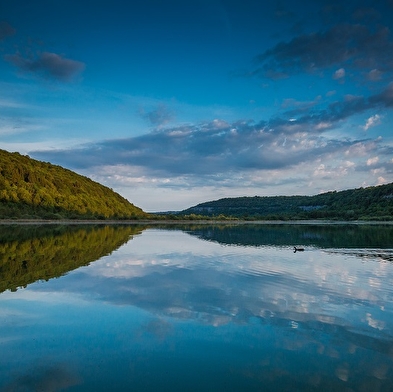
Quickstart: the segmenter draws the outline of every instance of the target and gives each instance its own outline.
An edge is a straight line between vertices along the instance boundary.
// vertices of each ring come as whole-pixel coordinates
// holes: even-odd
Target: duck
[[[294,253],[302,251],[304,251],[304,248],[298,247],[295,246],[294,249]]]

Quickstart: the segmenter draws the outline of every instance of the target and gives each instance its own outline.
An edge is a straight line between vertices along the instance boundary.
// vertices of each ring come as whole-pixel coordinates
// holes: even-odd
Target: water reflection
[[[13,292],[19,287],[25,287],[29,284],[41,279],[46,280],[63,275],[68,272],[96,260],[118,248],[129,240],[131,236],[141,232],[141,228],[130,226],[82,226],[78,225],[56,226],[14,225],[10,226],[0,226],[0,293],[10,288]]]
[[[185,227],[182,229],[193,235],[205,240],[218,242],[222,244],[246,246],[263,246],[267,245],[280,246],[294,246],[298,244],[322,248],[367,248],[371,247],[380,248],[393,248],[393,225],[382,225],[332,224],[325,225],[319,224],[301,224],[297,225],[285,224],[257,225],[249,224],[243,226],[217,225],[193,226]]]
[[[10,354],[0,375],[0,386],[13,390],[30,380],[32,385],[65,364],[73,364],[63,372],[65,382],[52,389],[87,390],[155,390],[165,388],[173,390],[333,390],[389,390],[393,384],[393,265],[388,261],[392,254],[392,245],[389,241],[390,227],[337,228],[273,226],[270,233],[268,227],[190,227],[127,231],[127,227],[115,229],[86,242],[95,247],[116,235],[124,240],[124,245],[105,252],[86,268],[79,268],[58,279],[29,285],[26,289],[0,294],[0,343]],[[31,366],[38,358],[47,358],[40,371]],[[305,252],[293,253],[293,244],[305,246]],[[343,247],[331,246],[334,241]]]

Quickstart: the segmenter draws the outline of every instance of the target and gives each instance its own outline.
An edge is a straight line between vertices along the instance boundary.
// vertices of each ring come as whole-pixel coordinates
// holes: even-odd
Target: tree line
[[[393,183],[384,185],[340,191],[334,191],[312,196],[283,196],[263,197],[259,196],[251,197],[224,198],[219,200],[202,203],[180,212],[177,217],[211,218],[224,217],[228,219],[237,219],[254,220],[263,219],[272,220],[317,219],[350,220],[378,220],[382,221],[393,220]]]

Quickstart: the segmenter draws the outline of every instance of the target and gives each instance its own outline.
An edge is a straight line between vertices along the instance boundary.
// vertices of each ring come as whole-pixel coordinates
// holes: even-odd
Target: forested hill
[[[49,163],[41,162],[20,154],[0,150],[0,218],[27,219],[33,218],[56,219],[135,219],[146,217],[147,214],[111,189],[69,170]]]
[[[244,219],[328,219],[355,220],[393,220],[393,183],[385,185],[341,191],[329,192],[313,196],[303,196],[247,197],[228,198],[202,203],[181,212],[181,215],[223,216]]]

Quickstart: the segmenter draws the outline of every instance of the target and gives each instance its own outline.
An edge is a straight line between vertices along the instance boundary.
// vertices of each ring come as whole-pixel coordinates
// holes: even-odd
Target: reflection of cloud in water
[[[377,329],[381,331],[385,329],[385,323],[377,320],[373,319],[372,315],[369,313],[367,313],[366,316],[367,324],[373,328]]]
[[[167,316],[175,320],[191,320],[206,325],[217,326],[233,324],[244,325],[255,319],[260,323],[290,329],[296,326],[297,344],[310,345],[309,335],[316,336],[314,344],[326,351],[325,345],[317,341],[320,336],[337,335],[348,341],[348,352],[354,344],[375,347],[377,351],[390,352],[393,326],[391,321],[393,294],[389,282],[393,281],[393,273],[386,263],[360,263],[356,257],[344,258],[341,253],[312,249],[301,254],[293,254],[292,250],[272,247],[256,248],[225,247],[212,243],[202,243],[197,239],[180,233],[152,232],[147,231],[119,251],[96,262],[88,268],[81,269],[56,282],[56,289],[92,295],[98,300],[121,305],[132,305],[149,311],[158,319],[145,327],[143,333],[151,333],[163,336],[170,333],[169,325],[160,324]],[[304,341],[300,339],[302,331],[309,331]],[[282,347],[291,343],[289,339],[278,343]],[[373,338],[376,334],[384,341],[380,340]]]
[[[157,270],[155,265],[150,274],[145,270],[145,275],[126,279],[96,277],[93,289],[100,299],[114,303],[133,305],[147,310],[159,316],[185,320],[189,319],[205,324],[215,326],[232,323],[245,325],[252,318],[257,318],[261,323],[286,328],[296,325],[298,330],[311,330],[318,335],[342,335],[349,341],[360,342],[383,351],[390,350],[390,345],[375,344],[372,335],[376,325],[383,326],[386,321],[378,320],[383,311],[365,320],[363,311],[359,310],[359,298],[351,297],[345,293],[335,292],[329,288],[314,286],[312,282],[298,281],[295,277],[282,274],[273,274],[253,276],[228,274],[223,271],[205,268],[191,269],[161,267]],[[155,322],[145,327],[145,332],[161,334],[169,333],[168,326]],[[362,305],[366,308],[371,304],[365,293],[358,291],[361,296]],[[359,332],[351,324],[362,325]],[[298,339],[298,344],[310,344],[308,338],[303,343]],[[92,279],[90,275],[85,279]],[[386,335],[387,339],[393,338]]]
[[[369,382],[367,390],[375,390],[381,380],[389,380],[392,376],[393,340],[393,293],[391,286],[393,279],[393,265],[379,261],[378,257],[370,258],[373,262],[360,262],[359,257],[310,247],[304,252],[294,254],[292,248],[268,246],[262,247],[236,247],[203,241],[183,233],[148,230],[110,255],[103,257],[89,266],[70,272],[67,276],[41,284],[36,284],[12,294],[13,298],[26,298],[48,302],[57,308],[57,296],[66,303],[81,299],[79,310],[84,314],[84,306],[91,306],[98,318],[93,317],[92,324],[104,330],[108,339],[100,334],[93,351],[102,360],[101,344],[110,346],[110,353],[118,362],[108,359],[116,370],[124,364],[128,376],[148,378],[165,371],[165,375],[173,369],[176,381],[179,373],[199,366],[217,372],[214,366],[216,355],[222,356],[222,362],[227,362],[232,374],[238,374],[258,382],[267,389],[302,390],[313,387],[317,390],[342,390],[344,385],[353,390],[358,380]],[[40,369],[15,378],[8,391],[28,390],[27,382],[32,390],[53,372]],[[63,373],[64,384],[41,383],[48,390],[67,389],[67,377]],[[69,372],[69,380],[75,384],[79,381]],[[123,339],[126,345],[121,350],[116,344]],[[12,293],[3,293],[6,299]],[[104,312],[96,312],[96,307]]]
[[[52,392],[64,390],[81,383],[81,380],[74,374],[70,370],[66,365],[59,364],[57,365],[44,365],[31,368],[28,373],[16,376],[14,380],[5,388],[5,392],[17,392],[21,391],[44,392]]]

